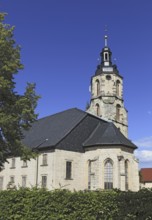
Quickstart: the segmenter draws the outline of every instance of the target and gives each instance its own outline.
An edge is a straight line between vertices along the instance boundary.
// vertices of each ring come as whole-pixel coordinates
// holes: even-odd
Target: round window
[[[111,80],[111,76],[110,75],[106,75],[106,79],[109,80]]]

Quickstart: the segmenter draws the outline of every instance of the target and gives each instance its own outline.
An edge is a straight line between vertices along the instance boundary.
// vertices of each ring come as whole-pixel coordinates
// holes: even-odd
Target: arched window
[[[128,174],[128,162],[129,164],[128,160],[125,160],[125,190],[128,190],[129,188]]]
[[[119,96],[120,96],[120,81],[118,79],[116,82],[116,95]]]
[[[113,163],[111,159],[107,159],[104,165],[104,188],[107,189],[112,189],[113,187]]]
[[[100,116],[100,107],[98,103],[96,105],[96,115],[99,116]]]
[[[116,121],[120,121],[120,109],[121,107],[118,103],[116,106]]]
[[[100,91],[100,84],[99,80],[96,80],[96,94],[99,95]]]
[[[109,59],[107,51],[105,54],[104,52],[104,60],[106,61],[110,60]]]

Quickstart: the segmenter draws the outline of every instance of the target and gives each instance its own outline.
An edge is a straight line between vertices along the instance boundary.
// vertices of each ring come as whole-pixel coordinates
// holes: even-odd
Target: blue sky
[[[37,92],[42,97],[38,104],[37,111],[41,117],[55,113],[69,108],[76,107],[84,110],[87,102],[90,100],[89,86],[91,77],[95,72],[101,50],[104,45],[104,29],[106,24],[108,27],[108,34],[109,38],[108,43],[113,53],[113,59],[116,58],[116,63],[121,74],[124,78],[124,97],[125,105],[128,111],[129,129],[129,138],[140,147],[135,153],[140,160],[140,167],[152,167],[152,27],[151,23],[152,19],[152,0],[108,0],[28,0],[0,0],[0,11],[7,12],[6,23],[16,26],[14,36],[18,45],[21,45],[21,58],[25,68],[20,72],[16,78],[17,85],[16,89],[19,93],[23,93],[27,82],[36,82]]]

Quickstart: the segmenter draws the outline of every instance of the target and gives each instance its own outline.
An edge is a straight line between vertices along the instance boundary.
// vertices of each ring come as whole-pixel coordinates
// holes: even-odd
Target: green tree
[[[23,69],[23,66],[20,61],[20,47],[18,46],[13,38],[14,27],[4,23],[5,14],[0,12],[0,168],[2,168],[3,164],[7,159],[8,155],[10,154],[14,156],[20,156],[27,160],[31,155],[30,150],[22,144],[23,135],[22,131],[30,128],[32,122],[36,120],[38,114],[35,114],[35,110],[39,96],[36,95],[35,90],[35,84],[28,83],[23,95],[19,95],[15,90],[15,86],[16,84],[14,78],[15,75],[18,74],[19,70]]]

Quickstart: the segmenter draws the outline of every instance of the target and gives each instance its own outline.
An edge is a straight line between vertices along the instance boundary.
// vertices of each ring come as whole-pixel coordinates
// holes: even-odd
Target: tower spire
[[[104,37],[105,47],[109,46],[108,45],[108,40],[107,31],[108,33],[107,25],[105,25],[105,33]]]
[[[105,43],[105,47],[109,46],[108,45],[108,36],[106,34],[104,37]]]

